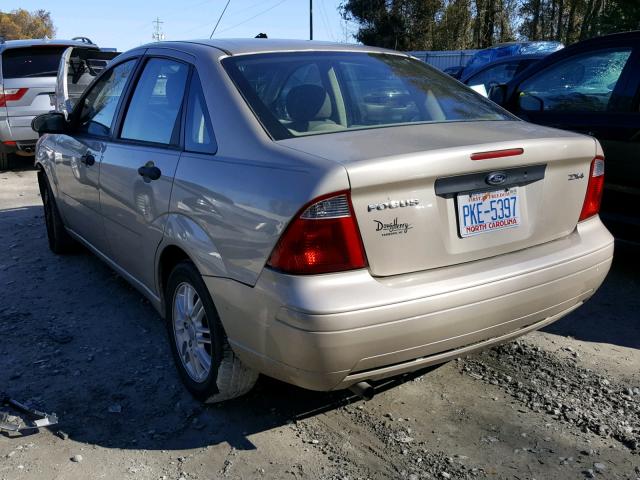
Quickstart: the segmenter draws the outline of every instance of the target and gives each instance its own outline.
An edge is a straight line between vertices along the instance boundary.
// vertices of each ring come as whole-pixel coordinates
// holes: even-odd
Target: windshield
[[[2,54],[2,77],[7,78],[42,77],[56,76],[62,54],[66,47],[30,47],[26,48],[14,48],[5,50]]]
[[[223,65],[254,112],[273,138],[277,140],[297,136],[405,124],[489,120],[514,120],[509,114],[451,78],[419,61],[400,55],[345,52],[302,52],[249,55],[223,59]]]

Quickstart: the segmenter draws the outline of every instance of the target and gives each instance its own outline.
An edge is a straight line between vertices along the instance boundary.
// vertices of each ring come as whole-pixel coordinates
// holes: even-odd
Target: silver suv
[[[0,171],[9,167],[9,155],[15,153],[19,155],[33,155],[38,134],[31,129],[31,122],[35,116],[53,110],[55,98],[56,78],[62,56],[70,46],[99,52],[98,46],[83,41],[65,40],[39,40],[17,40],[0,42]]]

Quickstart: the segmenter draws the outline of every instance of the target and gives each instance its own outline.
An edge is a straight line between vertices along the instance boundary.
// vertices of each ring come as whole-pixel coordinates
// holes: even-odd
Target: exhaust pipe
[[[365,400],[370,400],[374,397],[375,393],[374,387],[366,381],[362,381],[357,383],[350,386],[349,390],[356,395]]]

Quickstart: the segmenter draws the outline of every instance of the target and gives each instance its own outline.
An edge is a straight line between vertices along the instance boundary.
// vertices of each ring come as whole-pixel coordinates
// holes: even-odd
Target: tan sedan
[[[424,368],[515,337],[553,322],[585,303],[605,279],[613,254],[613,239],[597,217],[605,170],[602,149],[594,138],[524,123],[458,82],[403,53],[360,46],[260,39],[171,42],[140,47],[118,56],[87,89],[68,116],[58,112],[35,119],[34,126],[41,134],[36,157],[51,249],[62,253],[81,241],[141,291],[165,318],[177,367],[189,391],[202,400],[219,401],[248,392],[260,372],[312,390],[351,388],[370,396],[370,381]]]

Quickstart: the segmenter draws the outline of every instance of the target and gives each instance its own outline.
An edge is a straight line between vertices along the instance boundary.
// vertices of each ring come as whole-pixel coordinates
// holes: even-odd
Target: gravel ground
[[[163,325],[150,305],[116,274],[87,252],[58,258],[48,251],[35,173],[32,169],[0,173],[0,383],[0,390],[41,409],[59,414],[60,425],[28,435],[0,434],[0,479],[211,479],[216,478],[401,479],[640,479],[640,289],[638,249],[622,246],[604,286],[588,304],[543,332],[535,332],[515,342],[424,372],[388,381],[371,402],[362,402],[347,392],[313,393],[262,377],[251,394],[223,405],[202,406],[184,392],[173,366]]]

